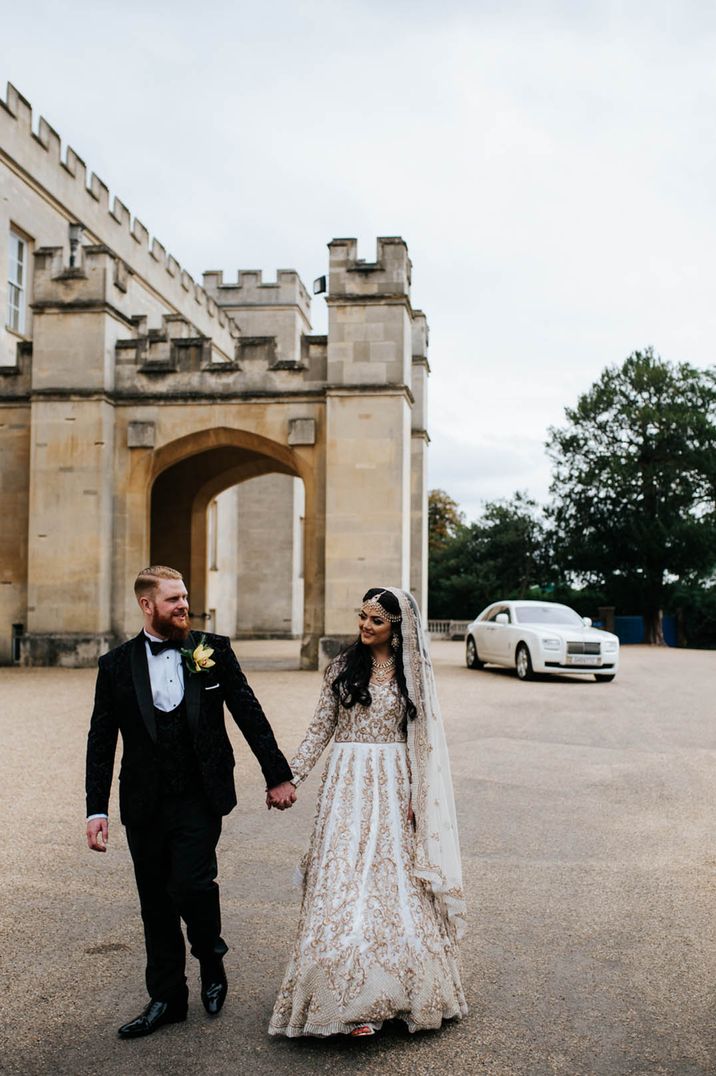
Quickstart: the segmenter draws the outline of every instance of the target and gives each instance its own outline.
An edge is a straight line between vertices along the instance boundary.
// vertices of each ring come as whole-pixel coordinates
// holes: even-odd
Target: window
[[[7,326],[18,333],[25,333],[25,316],[28,242],[11,229],[9,239],[8,288],[8,301]]]
[[[542,606],[516,606],[516,618],[519,623],[566,625],[577,627],[584,627],[583,622],[577,613],[568,607],[555,604]]]

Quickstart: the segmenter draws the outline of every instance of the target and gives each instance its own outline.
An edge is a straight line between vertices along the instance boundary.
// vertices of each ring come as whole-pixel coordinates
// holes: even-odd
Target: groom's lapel
[[[158,739],[151,686],[148,667],[144,632],[142,631],[133,641],[131,651],[131,666],[132,678],[141,714],[151,739],[156,743]]]
[[[198,735],[201,694],[201,675],[190,673],[185,664],[184,671],[184,695],[187,719],[191,731],[194,736]],[[195,636],[194,632],[190,632],[186,646],[191,652],[199,645],[199,639]]]

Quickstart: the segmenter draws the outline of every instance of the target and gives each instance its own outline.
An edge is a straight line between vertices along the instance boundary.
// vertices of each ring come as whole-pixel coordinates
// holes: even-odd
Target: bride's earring
[[[400,646],[400,641],[397,634],[393,634],[391,638],[391,646],[394,651],[398,650]]]

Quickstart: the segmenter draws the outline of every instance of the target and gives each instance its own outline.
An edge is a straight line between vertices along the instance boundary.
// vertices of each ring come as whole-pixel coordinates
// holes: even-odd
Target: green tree
[[[457,502],[444,491],[440,489],[430,490],[428,496],[428,533],[429,551],[433,553],[445,548],[449,542],[457,536],[464,524],[464,515],[460,510]]]
[[[716,561],[716,376],[713,370],[701,371],[687,364],[669,364],[648,350],[631,354],[621,367],[607,368],[591,389],[580,397],[575,408],[566,409],[566,426],[551,429],[547,447],[554,466],[550,516],[557,560],[573,579],[631,599],[645,617],[649,642],[663,643],[661,624],[664,602],[675,580],[689,585],[709,573]]]
[[[539,585],[545,574],[544,561],[544,529],[536,503],[520,492],[510,500],[487,502],[478,521],[469,525],[459,524],[446,539],[429,543],[429,615],[438,618],[471,618],[490,602],[501,598],[524,597]]]
[[[670,611],[675,612],[677,617],[677,628],[681,645],[712,649],[716,648],[716,583],[711,579],[706,584],[676,585],[670,599]]]

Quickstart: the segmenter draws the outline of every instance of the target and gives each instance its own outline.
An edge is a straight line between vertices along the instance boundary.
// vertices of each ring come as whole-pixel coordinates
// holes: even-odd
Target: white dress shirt
[[[182,700],[184,695],[184,670],[183,661],[180,651],[174,648],[169,648],[156,655],[152,654],[149,644],[149,639],[159,642],[163,641],[145,631],[145,646],[154,706],[160,710],[167,712],[176,708]]]
[[[174,648],[169,648],[156,655],[152,654],[149,644],[149,640],[161,642],[162,640],[145,631],[145,645],[153,703],[157,709],[168,712],[176,708],[184,697],[184,669],[183,660],[179,650]],[[98,818],[108,818],[107,814],[102,813],[88,816],[87,821]]]

